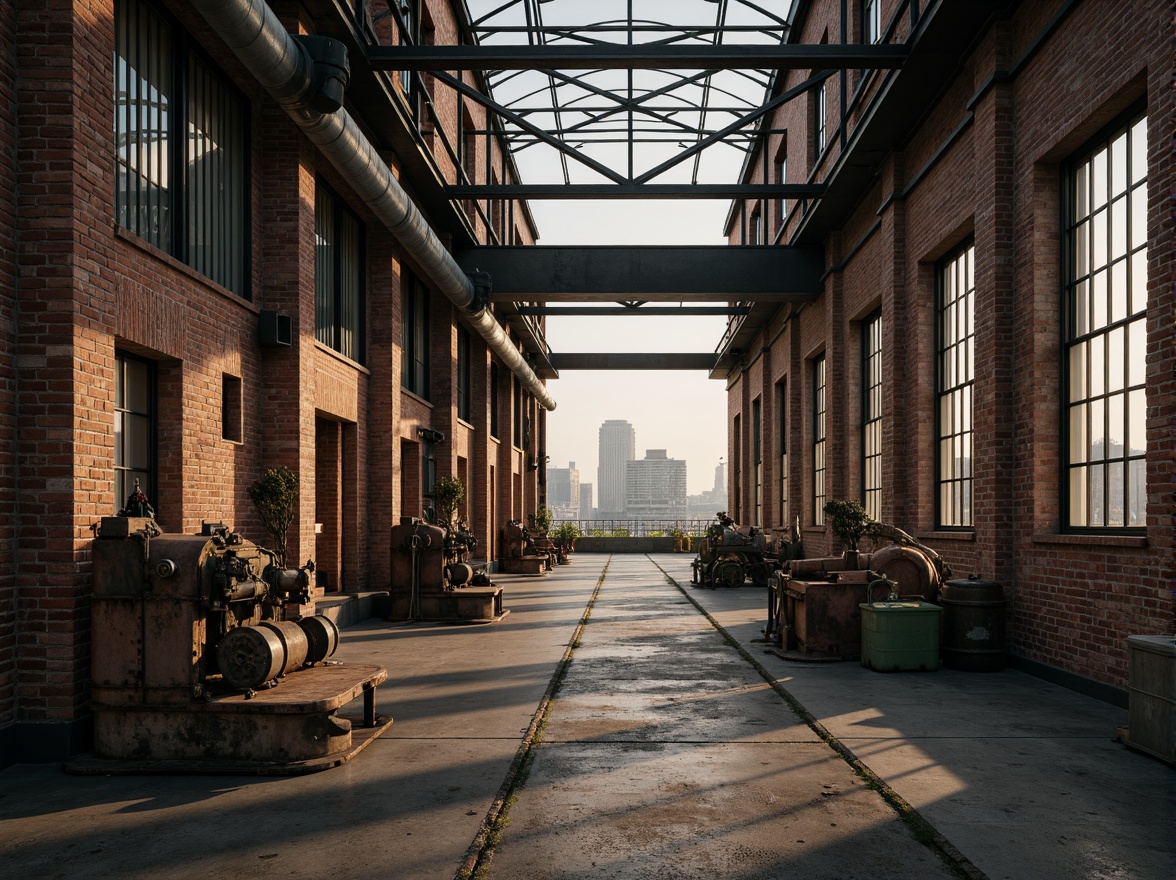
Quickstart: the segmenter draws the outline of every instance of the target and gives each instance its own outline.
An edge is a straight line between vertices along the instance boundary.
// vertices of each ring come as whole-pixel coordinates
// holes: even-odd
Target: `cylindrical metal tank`
[[[974,574],[967,578],[948,580],[943,587],[941,601],[944,610],[941,650],[944,664],[950,668],[967,671],[982,672],[1001,671],[1005,666],[1005,598],[1003,588],[999,583],[982,579]]]
[[[306,660],[309,647],[307,635],[297,623],[264,621],[255,626],[236,627],[222,638],[217,648],[218,665],[225,680],[235,687],[245,689],[257,688],[271,680],[300,668]]]

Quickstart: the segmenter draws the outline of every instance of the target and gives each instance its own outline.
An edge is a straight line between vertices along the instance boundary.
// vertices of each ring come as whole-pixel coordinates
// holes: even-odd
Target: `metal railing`
[[[682,535],[697,536],[704,535],[708,526],[715,522],[714,518],[708,519],[628,519],[556,520],[553,525],[553,529],[563,522],[572,522],[579,530],[583,536],[596,537],[670,537],[675,535],[675,530],[680,530]]]

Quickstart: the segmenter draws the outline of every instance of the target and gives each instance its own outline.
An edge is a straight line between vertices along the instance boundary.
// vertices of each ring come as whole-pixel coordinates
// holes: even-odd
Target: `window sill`
[[[457,420],[458,424],[466,428],[471,431],[475,431],[476,429],[474,425],[470,422],[458,416]]]
[[[429,401],[423,398],[403,386],[400,389],[401,394],[406,396],[422,404],[430,409],[433,409],[433,404]]]
[[[1032,535],[1032,543],[1038,544],[1089,545],[1107,547],[1117,547],[1144,548],[1148,546],[1147,536],[1141,535],[1081,534],[1066,534],[1039,532]]]
[[[262,309],[249,300],[210,279],[165,251],[155,246],[145,239],[117,225],[114,229],[115,237],[163,263],[197,283],[222,296],[258,314]]]
[[[939,540],[965,542],[975,542],[975,531],[957,531],[933,530],[931,531],[919,531],[915,533],[915,537],[921,540]]]
[[[360,363],[351,359],[316,339],[315,344],[316,350],[332,357],[347,366],[351,367],[364,374],[370,376],[371,372]]]

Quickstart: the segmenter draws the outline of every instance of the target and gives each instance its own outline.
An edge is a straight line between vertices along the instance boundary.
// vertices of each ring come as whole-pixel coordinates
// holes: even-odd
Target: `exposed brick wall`
[[[18,476],[16,456],[17,417],[17,382],[18,276],[19,270],[17,220],[19,208],[17,197],[18,173],[15,161],[0,162],[0,506],[5,510],[15,510],[18,496]],[[16,518],[7,518],[0,525],[0,727],[13,723],[17,713],[18,614],[19,608],[16,578]],[[0,152],[8,158],[18,150],[18,115],[17,60],[12,53],[3,51],[0,55]],[[13,2],[0,3],[0,45],[13,46],[16,40],[17,10]]]
[[[115,356],[122,351],[153,362],[156,382],[157,497],[151,499],[166,530],[192,533],[204,519],[223,520],[254,541],[269,544],[246,490],[269,467],[289,467],[299,476],[301,509],[287,547],[291,564],[317,557],[335,589],[386,588],[389,576],[388,531],[401,514],[421,514],[418,428],[440,427],[450,440],[436,452],[450,470],[466,458],[470,497],[488,511],[489,498],[509,510],[515,485],[524,486],[522,457],[489,441],[485,378],[475,380],[475,418],[463,425],[452,416],[453,335],[458,317],[439,294],[433,297],[434,385],[431,404],[401,390],[401,254],[395,241],[186,2],[160,2],[248,102],[251,139],[251,297],[245,300],[113,223],[113,0],[0,1],[0,147],[15,160],[0,164],[0,501],[8,514],[0,528],[0,738],[12,723],[74,723],[87,716],[89,669],[90,526],[122,505],[113,490]],[[367,351],[360,365],[315,342],[315,196],[321,176],[367,227]],[[262,308],[282,310],[293,318],[293,346],[262,350],[256,336]],[[241,381],[241,440],[224,438],[221,397],[225,375]],[[293,1],[271,3],[291,32],[309,32],[324,24]],[[456,42],[456,19],[448,3],[429,0],[436,41]],[[437,88],[442,126],[452,141],[456,134],[456,97]],[[436,138],[437,153],[428,160],[451,181],[456,173]],[[506,179],[502,152],[495,146],[490,165],[499,182]],[[474,336],[475,363],[490,364],[485,345]],[[523,243],[533,243],[532,229],[514,212]],[[513,503],[534,510],[534,476],[525,484],[532,498]],[[473,106],[475,124],[485,129],[485,113]],[[500,399],[510,426],[508,390]],[[511,374],[500,370],[505,391]]]
[[[880,164],[879,184],[826,243],[828,274],[824,294],[760,345],[769,345],[774,380],[789,383],[790,503],[805,523],[811,522],[811,359],[824,350],[829,374],[829,497],[860,495],[858,320],[880,302],[883,316],[884,450],[883,516],[936,548],[960,575],[973,570],[1003,583],[1010,599],[1011,649],[1022,657],[1118,686],[1126,685],[1126,635],[1173,631],[1172,426],[1176,413],[1171,261],[1173,220],[1164,194],[1172,192],[1169,8],[1141,0],[1121,5],[1079,3],[1045,35],[1062,3],[1027,3],[979,36],[971,55],[912,137]],[[1149,120],[1148,492],[1147,537],[1060,535],[1059,485],[1061,304],[1059,198],[1061,164],[1104,126],[1145,95]],[[935,531],[935,274],[939,259],[970,239],[976,248],[975,455],[974,530]],[[774,115],[773,127],[788,127],[789,180],[804,180],[807,169],[793,176],[793,143],[807,143],[807,119],[795,100]],[[758,393],[760,377],[748,369],[729,384],[730,420],[746,426],[749,387]],[[816,4],[805,25],[805,42],[816,42],[835,16],[836,3]],[[810,555],[832,549],[828,531],[808,530],[803,537]],[[747,442],[745,426],[729,447]]]

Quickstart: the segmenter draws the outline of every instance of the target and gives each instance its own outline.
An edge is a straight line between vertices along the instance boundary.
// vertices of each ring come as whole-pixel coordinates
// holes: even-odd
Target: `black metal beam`
[[[824,184],[650,184],[630,185],[608,184],[546,184],[451,186],[447,188],[448,195],[455,199],[499,199],[503,198],[533,200],[558,199],[608,199],[613,198],[686,199],[777,198],[799,199],[820,197],[825,191]]]
[[[569,353],[561,354],[553,353],[550,359],[556,371],[573,370],[693,370],[710,371],[715,365],[716,357],[715,353]]]
[[[902,44],[818,44],[682,46],[653,43],[630,45],[471,45],[373,46],[368,48],[368,62],[375,69],[399,71],[512,70],[549,69],[563,70],[640,69],[888,69],[901,67],[908,51]]]
[[[822,248],[804,249],[780,246],[483,246],[457,249],[453,254],[464,272],[487,271],[492,279],[491,301],[533,304],[547,302],[608,302],[631,299],[659,302],[710,303],[728,301],[810,302],[821,292],[824,261]]]
[[[520,306],[516,310],[519,315],[548,317],[557,316],[581,316],[604,317],[629,316],[684,317],[707,316],[740,316],[749,314],[752,308],[744,306],[684,306],[598,307],[587,306],[573,307],[550,307]]]

